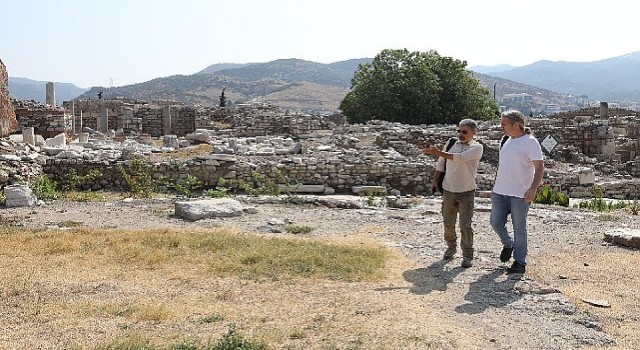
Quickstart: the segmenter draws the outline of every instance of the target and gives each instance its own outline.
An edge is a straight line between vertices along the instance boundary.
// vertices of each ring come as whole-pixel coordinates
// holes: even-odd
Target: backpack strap
[[[458,140],[455,138],[450,138],[448,141],[447,145],[445,149],[446,152],[448,152],[455,143]]]
[[[501,149],[504,144],[509,138],[509,136],[505,135],[503,135],[500,141],[500,145],[499,149]]]
[[[446,144],[445,152],[448,152],[456,142],[457,140],[457,138],[450,138],[448,141],[447,146]],[[446,168],[447,160],[445,157],[444,168],[444,172],[446,172]]]

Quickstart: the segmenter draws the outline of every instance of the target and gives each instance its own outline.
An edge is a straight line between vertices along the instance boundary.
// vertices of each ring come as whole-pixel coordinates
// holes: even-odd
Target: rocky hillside
[[[113,88],[95,87],[77,98],[82,99],[95,99],[98,92],[103,92],[103,98],[127,97],[148,100],[172,100],[190,104],[199,104],[207,106],[218,105],[221,92],[225,88],[225,96],[232,105],[255,101],[267,102],[293,111],[312,113],[335,113],[344,96],[348,93],[353,75],[360,64],[372,62],[370,58],[364,58],[324,64],[295,59],[278,60],[266,63],[239,65],[227,64],[213,65],[196,74],[186,76],[180,75],[154,79],[143,83]],[[472,73],[489,92],[489,97],[501,98],[505,94],[527,92],[536,96],[538,105],[554,103],[565,106],[564,95],[547,90],[504,79],[478,73]],[[577,108],[582,106],[571,106]]]

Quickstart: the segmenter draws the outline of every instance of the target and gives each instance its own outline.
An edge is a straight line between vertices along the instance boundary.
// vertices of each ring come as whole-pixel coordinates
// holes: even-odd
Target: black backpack
[[[436,185],[432,190],[433,193],[438,192],[442,193],[443,189],[442,187],[445,174],[446,170],[447,159],[445,159],[444,168],[443,172],[438,180]],[[457,138],[450,138],[447,143],[446,147],[445,148],[445,152],[448,152],[455,143],[457,140]]]

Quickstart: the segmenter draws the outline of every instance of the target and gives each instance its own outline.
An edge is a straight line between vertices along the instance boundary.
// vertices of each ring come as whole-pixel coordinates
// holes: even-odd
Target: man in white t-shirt
[[[521,112],[514,110],[509,110],[501,113],[501,126],[505,135],[509,137],[500,149],[499,158],[499,164],[491,200],[492,204],[490,221],[493,229],[498,235],[503,246],[500,256],[502,263],[510,260],[513,255],[514,263],[507,269],[507,273],[524,273],[527,262],[527,216],[530,205],[535,198],[538,188],[542,183],[544,167],[542,150],[538,141],[525,126],[525,117]],[[508,215],[511,215],[513,235],[510,234],[506,226]]]
[[[463,258],[461,266],[465,268],[471,267],[474,253],[473,240],[472,220],[474,212],[476,185],[476,176],[479,161],[483,153],[483,145],[474,140],[477,129],[477,123],[471,119],[464,119],[459,122],[457,132],[458,137],[449,149],[428,148],[423,150],[423,154],[435,155],[439,156],[433,179],[433,186],[437,187],[438,179],[444,174],[442,185],[442,212],[444,228],[444,238],[447,245],[443,258],[448,261],[453,258],[457,250],[457,238],[455,228],[458,215],[461,236],[460,243]]]

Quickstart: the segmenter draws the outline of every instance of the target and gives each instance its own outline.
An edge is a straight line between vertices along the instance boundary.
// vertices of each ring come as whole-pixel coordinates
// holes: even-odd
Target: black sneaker
[[[500,255],[500,261],[502,262],[506,262],[510,260],[512,255],[513,249],[513,247],[503,247],[503,248]]]
[[[514,261],[511,267],[507,268],[507,274],[522,273],[524,273],[526,268],[525,269],[525,265],[521,264],[516,261]]]

